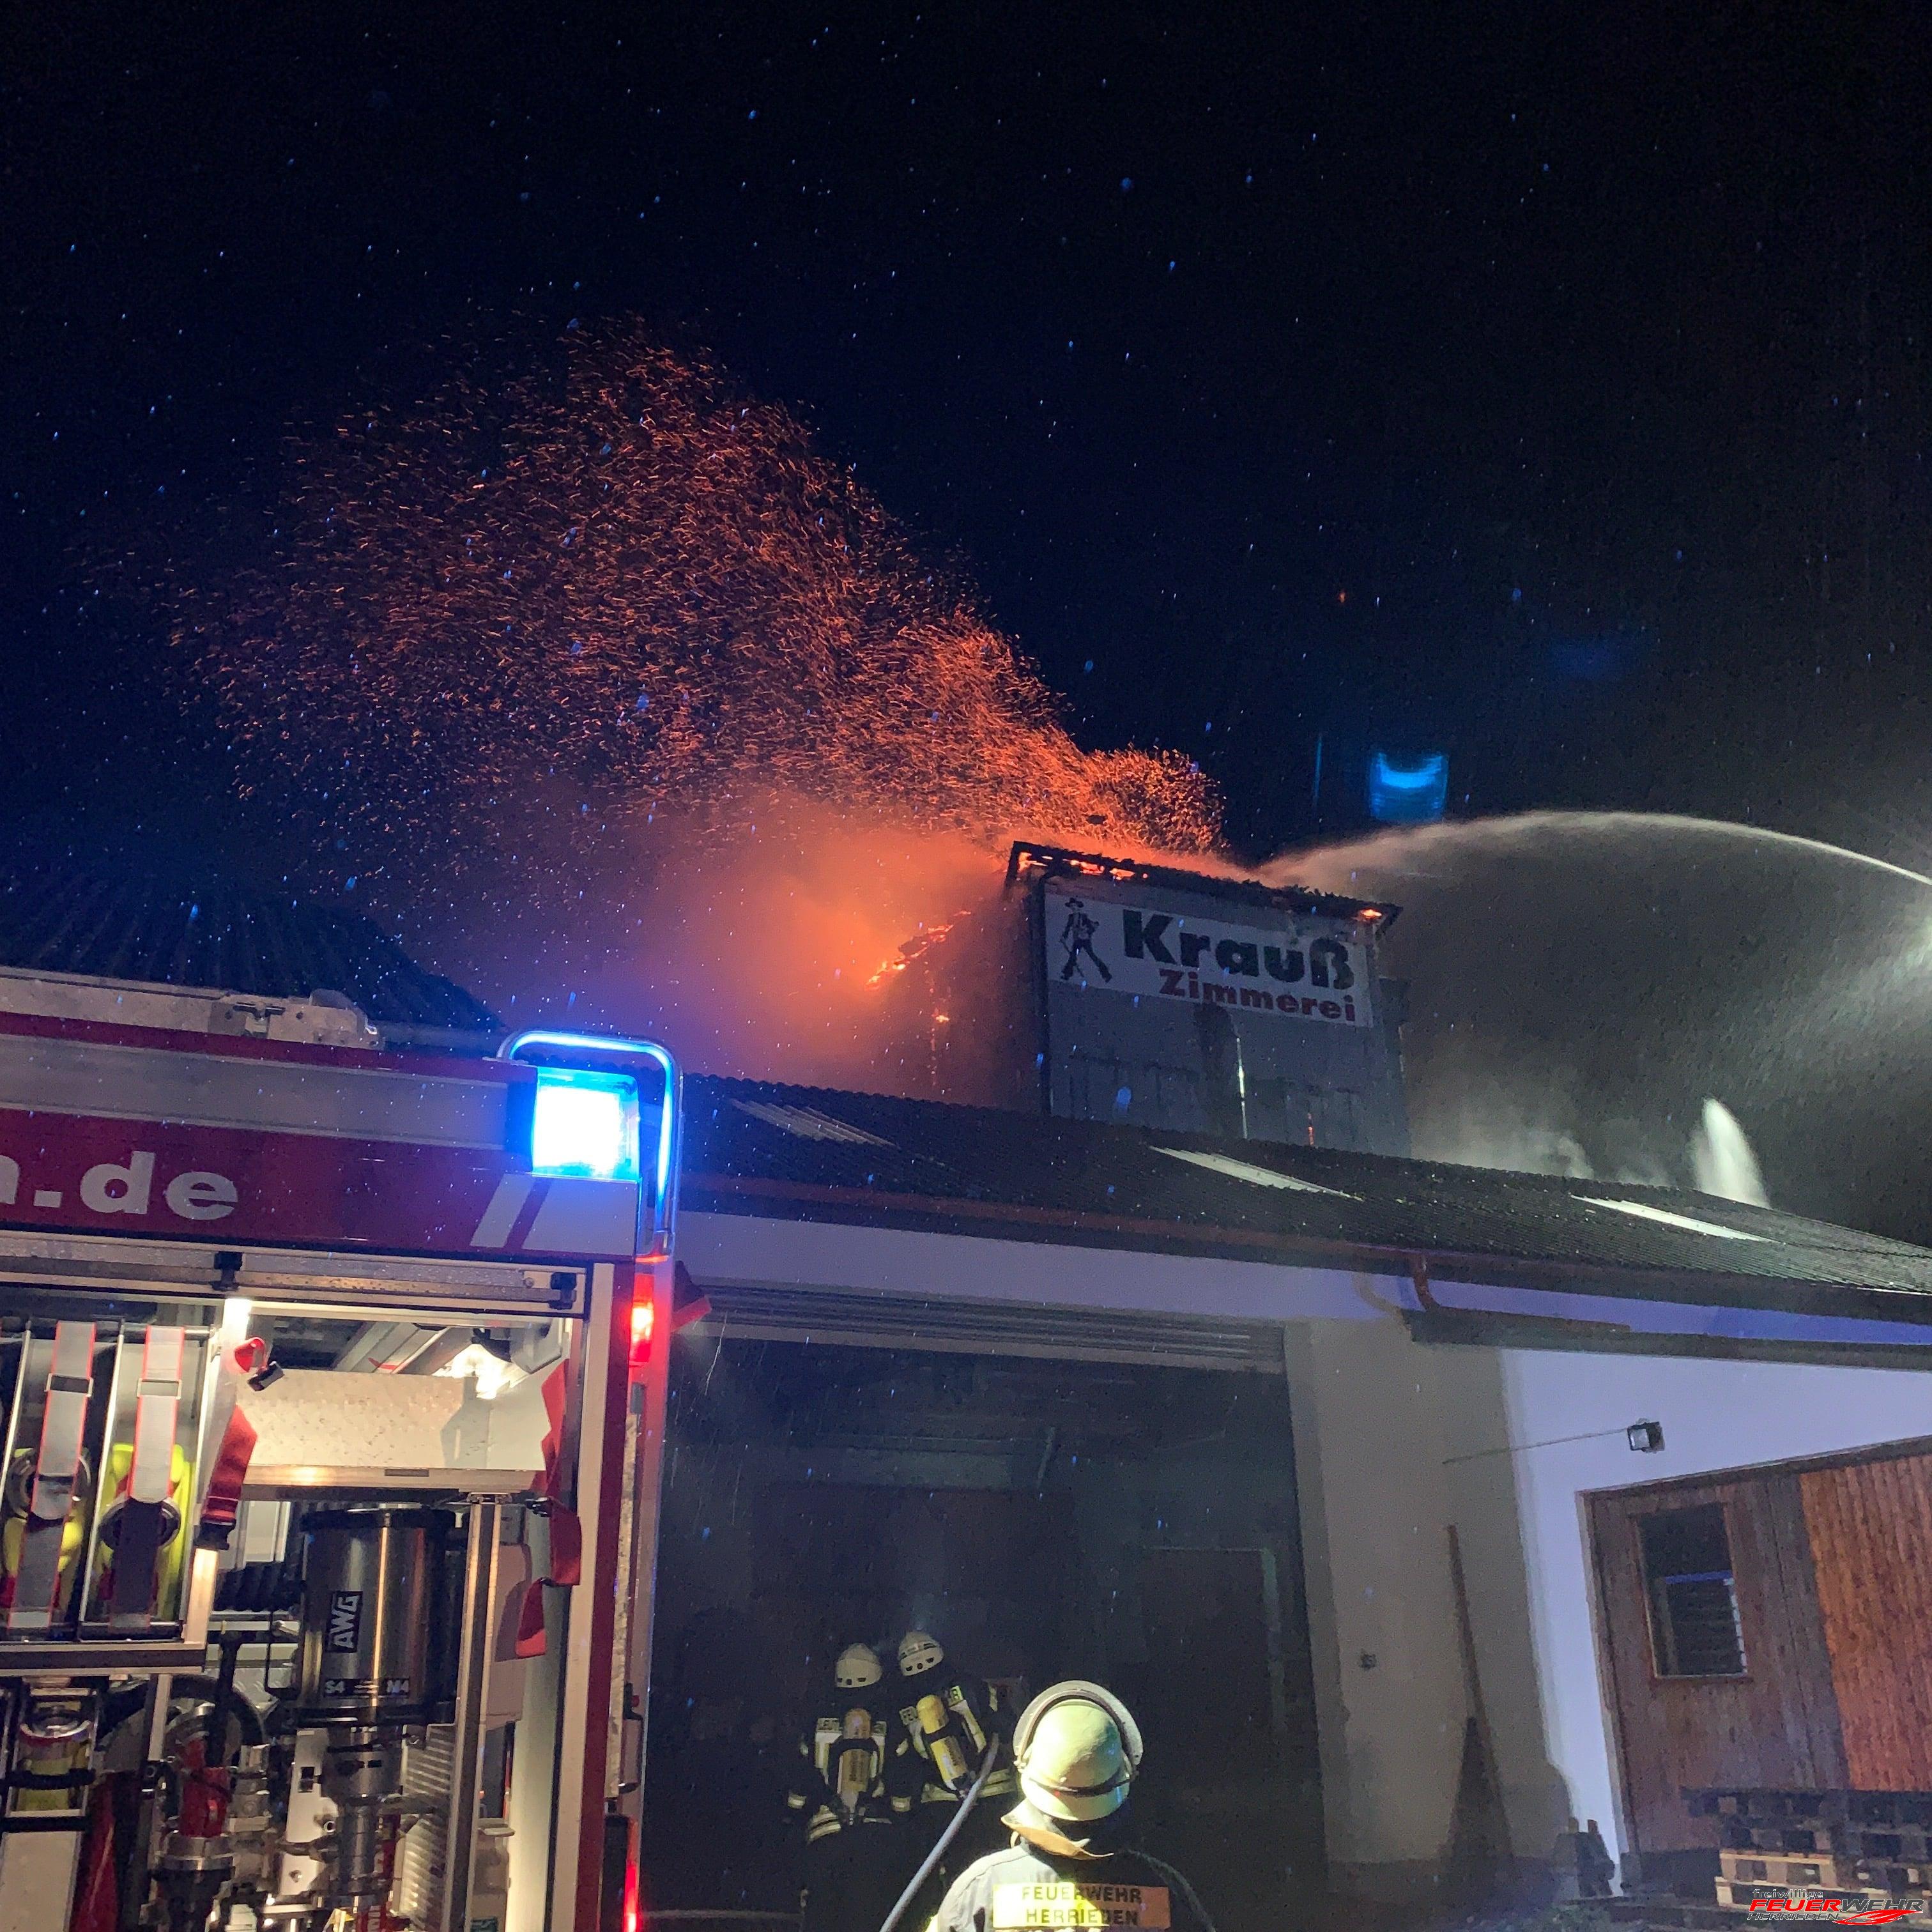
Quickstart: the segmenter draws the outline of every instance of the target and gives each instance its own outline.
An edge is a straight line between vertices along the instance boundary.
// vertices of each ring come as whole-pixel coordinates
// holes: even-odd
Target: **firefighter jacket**
[[[896,1794],[925,1804],[956,1804],[975,1778],[989,1742],[998,1738],[1000,1748],[979,1802],[998,1804],[1010,1800],[1016,1791],[1011,1753],[1012,1718],[997,1690],[978,1678],[942,1668],[899,1682],[901,1736],[895,1749],[893,1788]]]
[[[1021,1928],[1148,1928],[1148,1932],[1214,1932],[1213,1926],[1191,1886],[1179,1871],[1144,1854],[1124,1848],[1108,1856],[1064,1857],[1018,1841],[1011,1849],[985,1856],[964,1870],[948,1892],[928,1932],[1021,1932]]]
[[[822,1712],[800,1738],[798,1760],[786,1799],[788,1810],[804,1826],[807,1844],[815,1844],[857,1823],[883,1822],[911,1811],[911,1799],[888,1788],[891,1754],[896,1744],[892,1711],[875,1694]]]

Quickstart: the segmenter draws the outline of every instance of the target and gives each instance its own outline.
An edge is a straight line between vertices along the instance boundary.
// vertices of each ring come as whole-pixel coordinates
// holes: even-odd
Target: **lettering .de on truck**
[[[156,1190],[156,1154],[136,1149],[123,1161],[101,1161],[87,1168],[80,1176],[76,1191],[80,1205],[93,1214],[148,1216],[152,1210]],[[185,1222],[208,1222],[224,1218],[233,1211],[239,1197],[235,1182],[222,1174],[207,1170],[187,1170],[169,1178],[159,1192],[167,1210]],[[0,1205],[20,1205],[23,1176],[20,1163],[10,1156],[0,1155]],[[35,1186],[28,1196],[33,1208],[56,1210],[66,1204],[66,1189]]]

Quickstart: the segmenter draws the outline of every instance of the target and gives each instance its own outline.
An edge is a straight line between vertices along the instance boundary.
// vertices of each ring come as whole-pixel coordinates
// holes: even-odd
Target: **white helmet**
[[[835,1666],[835,1682],[838,1688],[846,1689],[862,1689],[879,1684],[883,1675],[881,1663],[876,1652],[868,1645],[856,1642],[846,1648],[839,1655]]]
[[[933,1636],[922,1630],[915,1629],[908,1631],[899,1643],[897,1654],[898,1667],[902,1676],[914,1677],[938,1667],[944,1660],[944,1652]]]
[[[1061,1683],[1043,1692],[1030,1704],[1016,1725],[1013,1744],[1016,1766],[1027,1805],[1016,1816],[1024,1818],[1028,1807],[1040,1818],[1057,1823],[1092,1822],[1111,1814],[1125,1804],[1143,1754],[1141,1735],[1132,1717],[1120,1700],[1096,1684],[1078,1681]]]

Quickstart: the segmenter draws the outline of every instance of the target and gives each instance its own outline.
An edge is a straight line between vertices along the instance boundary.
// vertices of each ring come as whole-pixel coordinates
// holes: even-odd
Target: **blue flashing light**
[[[611,1178],[646,1181],[641,1191],[639,1252],[668,1250],[675,1216],[678,1147],[680,1135],[680,1075],[674,1058],[662,1046],[646,1040],[538,1028],[520,1032],[498,1048],[499,1058],[535,1065],[541,1083],[626,1082],[631,1094],[629,1164],[610,1174]],[[662,1076],[662,1097],[642,1102],[633,1078],[620,1069],[646,1061]],[[576,1065],[558,1066],[539,1056],[568,1055]],[[594,1170],[574,1166],[560,1172],[582,1174]],[[649,1161],[649,1176],[640,1174],[640,1165]],[[533,1167],[542,1172],[539,1155],[533,1158]]]
[[[532,1136],[531,1166],[536,1174],[634,1181],[640,1178],[638,1087],[634,1078],[616,1072],[539,1066],[537,1070]]]
[[[1369,804],[1371,815],[1382,823],[1401,824],[1426,823],[1442,818],[1446,808],[1448,778],[1448,757],[1445,752],[1428,753],[1411,760],[1397,762],[1378,749],[1371,754],[1368,777]]]

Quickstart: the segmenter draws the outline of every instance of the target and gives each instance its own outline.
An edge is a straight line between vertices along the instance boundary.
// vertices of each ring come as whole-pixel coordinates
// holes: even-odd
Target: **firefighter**
[[[1044,1690],[1022,1713],[1012,1739],[1022,1799],[1002,1821],[1014,1835],[1010,1848],[980,1858],[952,1884],[929,1932],[992,1932],[1006,1927],[1067,1928],[1099,1925],[1171,1928],[1171,1932],[1214,1932],[1213,1924],[1188,1881],[1176,1870],[1132,1846],[1129,1798],[1143,1749],[1132,1716],[1112,1694],[1091,1683],[1069,1681]]]
[[[894,1715],[878,1654],[868,1646],[855,1642],[839,1653],[830,1692],[800,1740],[799,1767],[785,1802],[804,1830],[801,1932],[854,1932],[880,1924],[891,1909],[902,1883],[898,1844],[911,1802],[888,1793],[887,1776]]]
[[[914,1807],[914,1857],[908,1869],[908,1877],[955,1816],[959,1802],[977,1774],[989,1745],[995,1747],[994,1764],[975,1808],[950,1844],[941,1873],[949,1877],[1005,1840],[998,1816],[1016,1791],[1010,1747],[1010,1720],[997,1690],[982,1679],[949,1666],[942,1647],[924,1630],[910,1630],[898,1644],[899,1717],[904,1730],[896,1750],[895,1796]],[[936,1880],[932,1895],[934,1902],[944,1891],[944,1878]],[[912,1924],[924,1922],[916,1910]]]

